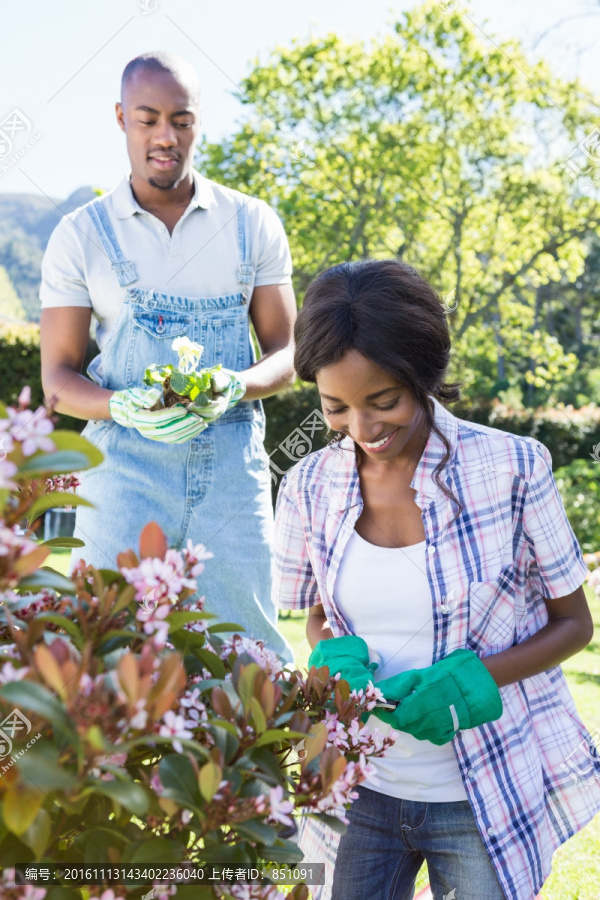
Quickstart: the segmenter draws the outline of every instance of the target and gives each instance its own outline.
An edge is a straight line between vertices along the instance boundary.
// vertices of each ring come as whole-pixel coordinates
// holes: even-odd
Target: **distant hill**
[[[7,271],[25,310],[27,321],[38,322],[40,315],[38,294],[40,285],[42,256],[51,233],[62,216],[97,196],[91,185],[76,190],[64,200],[57,200],[32,194],[0,193],[0,263]]]

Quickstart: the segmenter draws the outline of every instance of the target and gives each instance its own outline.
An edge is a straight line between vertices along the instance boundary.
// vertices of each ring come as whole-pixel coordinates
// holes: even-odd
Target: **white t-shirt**
[[[364,638],[379,666],[374,677],[374,683],[409,669],[426,667],[432,665],[433,645],[432,601],[426,572],[425,553],[426,542],[400,548],[384,548],[370,544],[354,531],[345,547],[334,589],[334,600],[352,632]],[[448,802],[468,799],[464,787],[455,754],[451,742],[441,746],[417,739],[405,732],[399,732],[396,741],[384,757],[371,760],[376,769],[378,785],[368,780],[362,783],[368,788],[397,798],[426,802]],[[393,729],[372,714],[367,721],[368,728],[377,728],[386,735]]]
[[[139,279],[131,286],[173,295],[207,298],[236,294],[239,290],[238,275],[239,258],[237,232],[236,192],[205,178],[192,169],[196,192],[171,234],[161,220],[139,206],[133,195],[128,174],[115,189],[106,195],[106,210],[124,256],[135,263]],[[61,219],[51,235],[43,258],[40,297],[42,308],[66,306],[90,307],[98,321],[96,340],[101,350],[118,315],[126,289],[120,286],[91,220],[84,207],[80,207]],[[246,210],[252,235],[251,258],[256,270],[255,286],[291,283],[292,265],[288,243],[282,224],[275,211],[264,201],[250,197]]]

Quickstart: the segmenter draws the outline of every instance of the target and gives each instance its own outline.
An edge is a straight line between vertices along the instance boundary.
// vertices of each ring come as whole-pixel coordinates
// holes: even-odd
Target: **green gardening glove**
[[[351,690],[365,689],[373,679],[373,674],[378,664],[369,662],[369,651],[366,642],[360,637],[353,635],[344,636],[323,640],[317,643],[312,651],[308,661],[309,670],[312,666],[318,667],[327,666],[331,675],[340,674],[342,678],[348,682]]]
[[[408,733],[421,740],[427,740],[437,745],[442,745],[453,739],[457,730],[473,728],[497,719],[502,715],[503,707],[501,696],[495,681],[483,663],[472,650],[458,649],[432,666],[410,670],[377,682],[377,686],[383,693],[386,699],[399,701],[396,711],[391,711],[375,708],[372,713],[396,729]]]
[[[114,392],[109,400],[109,409],[113,420],[124,427],[135,427],[145,438],[170,443],[184,443],[195,437],[208,427],[207,422],[188,412],[182,404],[177,404],[171,407],[151,411],[151,407],[162,398],[162,388],[135,388]]]

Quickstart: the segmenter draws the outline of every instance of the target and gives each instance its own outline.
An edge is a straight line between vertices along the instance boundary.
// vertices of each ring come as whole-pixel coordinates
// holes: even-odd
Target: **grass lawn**
[[[552,872],[541,893],[543,900],[600,900],[600,813],[592,822],[558,850],[554,855]],[[579,713],[590,731],[600,727],[600,599],[596,598],[591,590],[586,589],[596,627],[595,637],[588,647],[565,662],[563,668]],[[305,668],[309,653],[309,647],[305,637],[305,614],[292,612],[283,614],[280,620],[280,628],[292,645],[297,665]],[[48,561],[49,565],[66,574],[69,560],[69,552],[54,552]],[[422,867],[417,882],[417,889],[424,887],[427,882],[426,867]]]

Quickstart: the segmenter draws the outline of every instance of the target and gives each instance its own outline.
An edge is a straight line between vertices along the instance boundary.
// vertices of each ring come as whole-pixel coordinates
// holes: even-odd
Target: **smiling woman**
[[[548,876],[552,851],[589,821],[600,808],[600,757],[575,708],[559,664],[589,643],[594,629],[582,586],[588,572],[553,478],[550,454],[540,441],[460,420],[441,404],[459,399],[458,385],[445,381],[451,351],[446,313],[433,288],[413,268],[396,259],[341,264],[323,273],[309,286],[297,322],[295,364],[300,377],[318,386],[324,413],[339,440],[301,460],[283,479],[277,501],[274,595],[281,608],[308,610],[307,636],[313,650],[308,664],[345,678],[358,693],[373,680],[381,693],[368,724],[396,742],[359,787],[342,840],[320,822],[304,825],[299,842],[307,859],[327,859],[326,885],[315,890],[315,900],[384,900],[390,896],[412,897],[417,872],[426,859],[435,898],[453,893],[462,900],[533,900]],[[565,760],[575,758],[586,792],[570,780]]]

